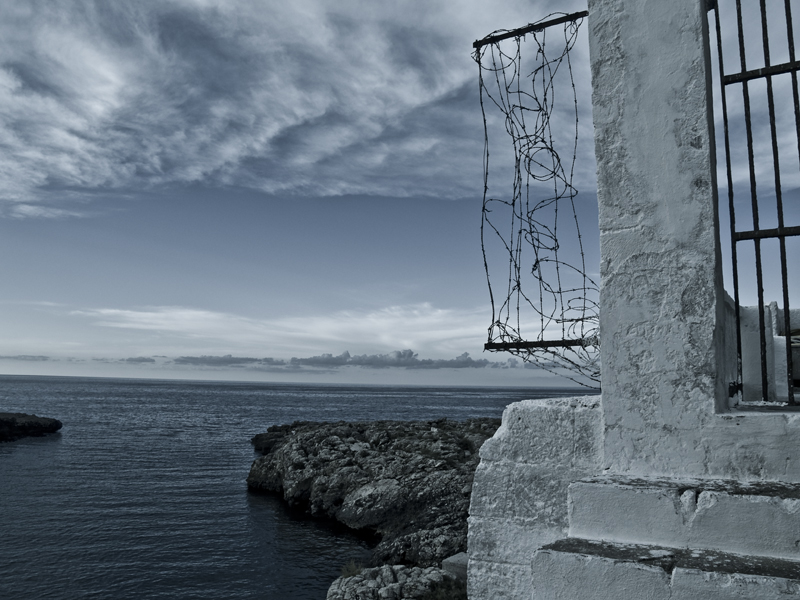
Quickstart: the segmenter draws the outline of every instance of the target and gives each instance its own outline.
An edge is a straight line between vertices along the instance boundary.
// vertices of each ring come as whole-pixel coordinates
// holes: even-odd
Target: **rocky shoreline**
[[[335,580],[327,593],[326,600],[425,600],[438,590],[440,598],[444,590],[452,590],[455,586],[454,576],[436,567],[423,568],[400,565],[382,565],[384,566],[365,569],[359,574],[348,577],[341,577]]]
[[[253,462],[247,481],[250,490],[277,493],[290,505],[316,517],[333,519],[359,532],[375,536],[379,541],[373,552],[371,565],[401,565],[424,568],[440,566],[443,559],[466,550],[468,511],[473,477],[479,461],[478,450],[500,425],[500,419],[483,418],[464,421],[393,421],[317,423],[300,422],[272,427],[251,439],[255,449],[263,454]]]
[[[25,437],[38,437],[54,433],[62,428],[62,423],[57,419],[41,417],[20,413],[16,413],[0,412],[0,442],[4,442],[13,441]]]

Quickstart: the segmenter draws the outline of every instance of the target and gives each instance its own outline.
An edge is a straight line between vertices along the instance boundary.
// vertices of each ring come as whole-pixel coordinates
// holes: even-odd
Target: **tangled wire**
[[[485,133],[483,206],[481,233],[483,255],[492,308],[492,322],[488,332],[487,349],[510,351],[524,360],[588,387],[599,387],[598,286],[587,274],[585,256],[575,203],[577,192],[572,182],[577,153],[578,133],[578,103],[570,57],[583,17],[549,15],[544,19],[514,32],[496,32],[476,43],[474,58],[479,66],[480,99]],[[510,197],[501,198],[489,196],[489,124],[486,109],[489,100],[501,111],[514,153],[513,181]],[[557,150],[552,124],[555,114],[556,92],[565,86],[567,77],[570,85],[574,127],[558,128],[559,147],[573,154],[566,164]],[[557,56],[551,57],[545,53],[547,26],[563,23],[564,43]],[[489,264],[507,264],[508,281],[503,294],[492,284]],[[532,72],[522,64],[523,43],[530,34],[535,48]],[[534,340],[524,340],[523,329],[529,335],[534,330]],[[501,39],[509,40],[501,49]]]

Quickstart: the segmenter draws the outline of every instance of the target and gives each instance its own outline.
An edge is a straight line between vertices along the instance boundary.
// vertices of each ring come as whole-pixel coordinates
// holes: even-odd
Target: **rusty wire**
[[[483,207],[481,233],[483,255],[492,308],[492,321],[488,331],[487,349],[504,349],[539,367],[558,374],[586,387],[599,388],[600,380],[598,326],[598,285],[586,274],[586,261],[575,202],[577,191],[572,182],[577,154],[578,132],[578,102],[570,57],[583,16],[548,17],[525,28],[525,34],[509,36],[497,31],[475,44],[474,58],[479,67],[480,99],[485,134]],[[490,130],[487,104],[500,110],[514,154],[513,177],[507,197],[491,194],[489,182]],[[549,45],[558,49],[553,56],[546,54],[545,45],[548,32],[557,29],[546,25],[552,20],[563,27],[563,39]],[[563,118],[565,104],[570,103],[575,127],[559,127],[556,132],[552,126],[556,109]],[[508,276],[501,287],[492,285],[489,264],[506,264]],[[561,94],[565,86],[572,94]],[[532,26],[542,24],[541,30]]]

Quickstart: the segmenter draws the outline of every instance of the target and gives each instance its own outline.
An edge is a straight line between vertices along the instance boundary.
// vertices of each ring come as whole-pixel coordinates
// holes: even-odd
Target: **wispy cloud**
[[[287,358],[291,356],[307,356],[311,353],[322,353],[328,348],[344,347],[356,352],[393,351],[397,348],[408,348],[440,358],[457,355],[469,348],[480,348],[483,340],[485,310],[439,309],[428,303],[403,306],[393,306],[371,311],[344,311],[301,318],[257,319],[226,313],[182,307],[152,307],[137,309],[90,309],[70,311],[71,316],[91,319],[96,326],[152,332],[155,338],[168,334],[183,340],[184,347],[218,347],[252,351],[260,349]]]
[[[122,190],[177,183],[236,184],[267,191],[321,195],[349,194],[466,196],[480,189],[481,132],[470,43],[493,28],[519,26],[549,11],[546,1],[531,14],[529,2],[511,1],[499,6],[475,0],[411,0],[395,3],[307,0],[288,3],[269,0],[144,0],[134,3],[98,3],[88,0],[5,2],[0,10],[0,104],[4,150],[0,158],[0,200],[19,204],[16,216],[69,216],[70,210],[54,207],[67,193]]]
[[[84,217],[85,213],[73,210],[67,210],[51,206],[21,203],[17,203],[9,206],[5,213],[8,216],[14,218],[29,218],[33,217],[44,218],[61,218]]]
[[[223,370],[227,369],[284,372],[328,373],[347,368],[426,370],[453,369],[515,369],[529,366],[516,359],[493,355],[492,359],[472,357],[466,348],[479,352],[482,347],[484,310],[471,311],[440,309],[425,303],[408,306],[395,306],[373,311],[346,311],[303,318],[261,320],[224,313],[180,307],[156,307],[137,309],[102,309],[71,311],[73,317],[92,319],[95,326],[143,332],[146,337],[136,343],[146,346],[151,338],[153,347],[164,345],[165,339],[173,337],[168,343],[172,348],[228,348],[249,351],[256,349],[257,353],[187,353],[173,358],[168,356],[132,357],[122,362],[200,369]],[[324,351],[339,348],[338,353]]]

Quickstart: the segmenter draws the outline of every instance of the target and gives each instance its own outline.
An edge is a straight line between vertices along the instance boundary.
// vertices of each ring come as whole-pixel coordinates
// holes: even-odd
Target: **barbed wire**
[[[484,186],[481,239],[484,262],[492,309],[492,322],[488,330],[488,343],[504,343],[504,348],[526,361],[588,387],[600,387],[598,322],[598,285],[586,274],[586,261],[575,201],[578,192],[572,183],[578,147],[578,102],[570,56],[583,18],[563,23],[564,40],[556,56],[547,56],[545,49],[548,28],[513,37],[504,42],[490,40],[475,49],[474,58],[479,66],[480,100],[485,135],[484,158]],[[513,147],[514,165],[510,197],[490,197],[489,174],[490,140],[486,104],[492,104],[500,110]],[[559,145],[572,153],[566,164],[556,148],[552,123],[556,106],[556,91],[567,78],[571,89],[574,129],[558,129]],[[504,293],[492,285],[489,262],[497,262],[487,246],[490,240],[499,243],[499,254],[507,258],[508,280]],[[532,72],[524,68],[522,49],[530,47],[526,36],[531,36],[534,51]],[[566,245],[572,245],[571,258],[564,257]],[[554,13],[534,24],[543,23],[562,13]],[[563,97],[559,96],[558,110],[563,114]],[[483,40],[504,33],[498,30]],[[520,347],[532,341],[537,347]],[[553,341],[562,341],[561,345],[546,345]],[[532,331],[535,339],[524,339]],[[503,51],[511,45],[512,52]]]

